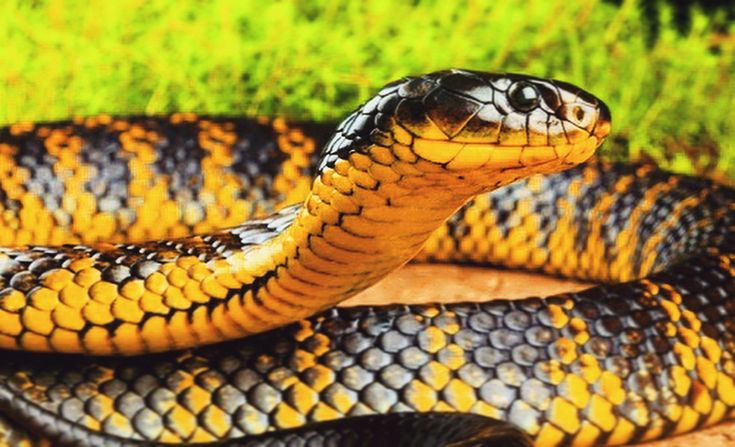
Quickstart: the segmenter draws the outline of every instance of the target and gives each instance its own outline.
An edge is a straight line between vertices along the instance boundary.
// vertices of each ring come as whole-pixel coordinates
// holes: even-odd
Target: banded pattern
[[[229,233],[221,233],[202,238],[185,236],[234,225],[302,200],[310,185],[315,147],[325,141],[327,128],[313,127],[313,136],[306,137],[302,127],[290,127],[282,120],[229,120],[181,114],[165,118],[116,119],[103,117],[52,124],[19,124],[0,131],[0,245],[48,244],[52,247],[6,249],[0,250],[0,346],[39,350],[72,350],[100,354],[154,350],[206,341],[212,328],[194,312],[222,302],[227,293],[223,286],[253,281],[249,276],[239,279],[211,275],[217,266],[207,266],[208,260],[223,259],[224,250],[261,243],[280,228],[262,231],[256,222]],[[188,339],[159,337],[164,317],[190,330],[172,330],[176,334],[190,334]],[[142,241],[165,238],[172,242],[164,245]],[[214,322],[221,329],[233,323]],[[59,243],[80,245],[53,247]]]
[[[543,299],[453,305],[336,309],[296,325],[242,341],[188,352],[143,358],[94,360],[57,357],[51,365],[47,358],[21,354],[2,369],[2,407],[48,428],[63,420],[119,437],[174,442],[198,442],[234,437],[350,415],[437,411],[471,412],[509,421],[534,437],[537,445],[614,445],[684,432],[721,420],[735,411],[735,362],[732,354],[735,332],[732,323],[732,254],[707,253],[641,281],[598,287],[584,292]],[[32,411],[22,411],[28,403],[47,412],[31,418]],[[731,236],[726,247],[734,248]]]
[[[664,270],[643,281],[597,287],[588,291],[546,299],[444,306],[338,309],[272,334],[185,353],[133,359],[90,360],[55,356],[52,367],[46,357],[14,354],[15,361],[2,368],[2,405],[13,414],[30,415],[26,407],[45,409],[33,422],[48,428],[63,421],[112,435],[166,442],[212,441],[350,415],[406,411],[467,411],[507,420],[534,436],[537,445],[581,445],[620,444],[688,431],[734,415],[735,329],[731,321],[735,311],[730,298],[735,291],[735,240],[733,236],[735,192],[709,182],[629,165],[593,163],[543,179],[555,188],[539,190],[532,186],[537,180],[510,186],[479,198],[508,213],[497,225],[521,217],[530,204],[542,218],[553,219],[548,203],[555,203],[592,177],[595,194],[615,197],[612,209],[642,209],[659,220],[643,219],[655,227],[667,222],[668,214],[658,210],[684,209],[695,216],[712,216],[705,224],[682,211],[678,224],[670,230],[684,248],[678,253],[665,251],[676,245],[667,243],[658,250],[665,259],[655,266]],[[474,228],[472,203],[439,234],[452,234],[461,247],[460,227]],[[677,190],[658,197],[658,206],[646,205],[640,191],[674,183]],[[618,194],[616,185],[626,176],[631,186],[627,194]],[[690,257],[677,265],[692,244],[691,240],[710,248],[687,252]],[[699,196],[706,197],[696,209],[679,205]],[[600,223],[600,218],[577,222],[578,228]],[[426,256],[442,256],[429,245]],[[613,212],[605,217],[614,223],[620,217]],[[497,241],[513,245],[512,235]],[[593,232],[580,245],[589,245]]]
[[[609,130],[609,113],[598,100],[568,84],[519,76],[446,71],[391,83],[344,121],[329,141],[323,126],[292,127],[281,121],[199,118],[192,115],[124,120],[105,117],[63,123],[13,126],[0,132],[0,233],[10,247],[0,249],[0,346],[11,349],[102,354],[108,357],[9,352],[0,368],[0,410],[21,426],[0,420],[6,439],[33,444],[19,426],[57,442],[73,444],[200,443],[304,442],[306,438],[351,440],[370,421],[389,432],[410,426],[427,436],[451,434],[430,420],[443,412],[460,413],[446,418],[486,427],[477,436],[506,434],[523,446],[525,439],[505,426],[483,422],[480,416],[506,421],[530,435],[537,446],[617,445],[685,432],[735,415],[735,304],[735,191],[704,180],[666,173],[650,167],[592,162],[561,172],[586,160]],[[430,261],[488,263],[536,270],[607,283],[581,292],[512,301],[332,309],[266,333],[258,333],[321,310],[366,287],[410,258],[429,239],[420,257]],[[177,349],[185,350],[127,358],[110,356]],[[477,198],[444,224],[446,218],[476,193]],[[209,346],[205,344],[256,333],[246,339]],[[333,420],[356,416],[354,429]],[[505,186],[536,171],[548,174]]]
[[[73,125],[39,126],[43,149],[23,125],[10,128],[5,150],[9,155],[7,214],[10,243],[76,243],[79,237],[84,244],[0,249],[0,348],[110,355],[130,355],[199,346],[267,331],[328,308],[375,283],[414,256],[436,228],[474,196],[538,172],[553,173],[586,161],[610,131],[609,112],[601,101],[571,85],[518,75],[492,74],[453,70],[432,73],[391,83],[344,120],[322,151],[313,181],[305,176],[315,144],[298,130],[289,131],[280,153],[262,137],[274,132],[263,123],[243,122],[240,131],[250,136],[238,141],[235,123],[205,119],[193,124],[178,115],[167,120],[149,120],[147,126],[110,119],[93,119]],[[266,222],[242,221],[255,211],[258,193],[278,206],[301,198],[304,206],[284,209],[279,216]],[[131,241],[112,243],[101,240],[117,232]],[[188,155],[191,144],[180,137],[196,137],[197,147]],[[169,235],[174,238],[157,242],[134,242]],[[184,121],[181,132],[170,132],[177,121]],[[76,129],[90,133],[87,139],[73,133]],[[214,230],[215,222],[227,229]]]
[[[238,225],[252,217],[264,216],[285,205],[302,201],[311,184],[313,156],[332,132],[333,126],[288,125],[284,120],[229,119],[188,114],[176,114],[166,118],[148,117],[117,118],[102,116],[57,123],[22,123],[0,129],[0,220],[3,230],[0,234],[0,246],[112,243],[131,243],[162,239],[172,239]]]
[[[535,176],[478,198],[455,215],[429,239],[419,259],[440,262],[490,263],[515,268],[538,270],[565,277],[602,282],[619,282],[643,277],[690,256],[709,244],[718,245],[731,231],[725,223],[731,214],[733,197],[732,189],[706,180],[672,174],[648,165],[631,165],[597,162],[553,176]]]

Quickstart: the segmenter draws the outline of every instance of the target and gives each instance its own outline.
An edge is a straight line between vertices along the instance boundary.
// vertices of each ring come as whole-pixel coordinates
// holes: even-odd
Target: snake
[[[180,113],[167,116],[96,116],[56,122],[20,123],[0,128],[0,415],[0,443],[7,445],[255,445],[588,446],[619,445],[673,436],[717,423],[735,414],[735,190],[708,179],[671,173],[650,165],[605,161],[593,155],[611,131],[611,113],[603,101],[570,83],[524,75],[449,69],[390,82],[339,124],[288,121],[281,118],[222,117]],[[409,261],[501,266],[590,281],[598,284],[582,291],[512,300],[428,304],[334,307],[366,288]]]

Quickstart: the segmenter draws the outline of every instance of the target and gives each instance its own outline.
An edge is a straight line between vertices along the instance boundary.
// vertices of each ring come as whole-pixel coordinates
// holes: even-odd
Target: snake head
[[[583,162],[591,156],[610,131],[611,116],[608,107],[594,96],[568,83],[516,74],[497,74],[454,69],[436,72],[390,83],[343,122],[323,153],[322,167],[331,166],[339,159],[348,159],[355,154],[366,155],[373,162],[392,167],[403,177],[419,173],[430,173],[434,177],[441,173],[476,179],[474,183],[490,189],[531,174],[556,172]]]

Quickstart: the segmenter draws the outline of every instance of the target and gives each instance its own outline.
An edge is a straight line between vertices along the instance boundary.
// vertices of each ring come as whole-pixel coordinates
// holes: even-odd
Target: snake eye
[[[510,86],[508,93],[509,103],[518,111],[523,112],[527,112],[537,107],[540,101],[540,94],[536,87],[530,83],[523,81],[519,81]]]

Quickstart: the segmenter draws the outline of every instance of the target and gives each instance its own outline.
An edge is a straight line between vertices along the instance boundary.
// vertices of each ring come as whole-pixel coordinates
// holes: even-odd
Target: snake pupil
[[[510,87],[508,94],[510,104],[517,110],[521,112],[527,112],[537,107],[540,101],[540,94],[536,88],[532,84],[522,81],[514,84]]]

